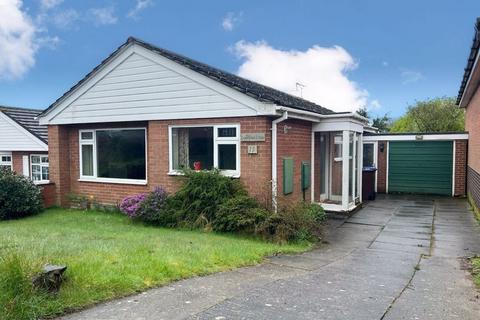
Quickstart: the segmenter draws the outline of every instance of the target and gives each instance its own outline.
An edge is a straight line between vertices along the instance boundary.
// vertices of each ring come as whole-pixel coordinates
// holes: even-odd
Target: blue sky
[[[358,104],[366,104],[374,114],[388,113],[392,118],[401,115],[407,106],[416,100],[439,96],[456,96],[472,40],[475,17],[480,14],[480,1],[444,1],[440,0],[406,1],[357,1],[353,0],[321,1],[209,1],[111,0],[81,1],[63,0],[1,0],[12,3],[22,14],[20,18],[14,14],[9,16],[11,26],[17,23],[17,19],[25,19],[19,28],[27,33],[29,42],[23,39],[18,48],[25,49],[23,61],[17,57],[4,58],[9,38],[0,36],[0,96],[0,104],[38,108],[46,108],[72,86],[131,35],[231,72],[284,89],[294,91],[295,81],[306,84],[306,93],[314,100],[354,107]],[[272,70],[280,70],[275,79],[269,79]],[[318,69],[313,67],[308,71],[310,62],[319,64]],[[0,9],[0,21],[6,11]],[[12,27],[12,34],[19,34],[18,30]]]

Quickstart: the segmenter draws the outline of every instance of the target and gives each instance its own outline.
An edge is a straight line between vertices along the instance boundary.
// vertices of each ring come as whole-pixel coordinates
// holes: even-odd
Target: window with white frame
[[[3,153],[5,154],[0,153],[0,168],[6,168],[12,170],[12,155],[8,153]]]
[[[49,182],[49,162],[48,155],[31,155],[30,159],[31,167],[31,176],[32,180],[36,183],[40,183]]]
[[[213,168],[218,168],[225,174],[231,176],[239,176],[240,172],[240,131],[239,125],[214,125],[210,126],[173,126],[169,128],[170,136],[170,172],[177,173],[184,169],[188,168],[198,170],[209,170]]]
[[[141,183],[146,183],[147,172],[146,147],[146,128],[123,128],[121,129],[111,129],[79,130],[79,137],[80,169],[80,178],[83,179],[110,182]]]
[[[375,155],[375,144],[373,143],[368,143],[364,142],[363,145],[363,167],[374,167],[376,166]]]

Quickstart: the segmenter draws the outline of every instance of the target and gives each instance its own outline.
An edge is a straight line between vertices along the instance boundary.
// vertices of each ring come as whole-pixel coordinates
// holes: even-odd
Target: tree
[[[378,129],[379,132],[388,132],[390,131],[391,119],[386,113],[384,116],[380,116],[373,119],[372,122],[372,126]]]
[[[368,119],[369,119],[369,124],[378,129],[379,132],[388,132],[391,120],[387,113],[382,116],[378,116],[372,119],[366,108],[361,108],[356,111],[356,113],[360,115]]]
[[[418,101],[413,105],[408,107],[407,113],[395,121],[392,125],[390,129],[391,132],[460,132],[464,131],[464,110],[459,108],[455,104],[455,99],[451,97],[439,97],[441,98],[428,99],[424,101]]]

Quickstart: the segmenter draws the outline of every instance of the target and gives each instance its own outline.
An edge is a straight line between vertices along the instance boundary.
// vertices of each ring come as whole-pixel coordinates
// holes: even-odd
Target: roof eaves
[[[458,94],[456,104],[460,105],[461,102],[469,81],[472,72],[475,65],[475,62],[479,53],[480,45],[480,17],[476,19],[475,27],[475,31],[470,52],[468,57],[466,66],[464,69],[464,73]]]

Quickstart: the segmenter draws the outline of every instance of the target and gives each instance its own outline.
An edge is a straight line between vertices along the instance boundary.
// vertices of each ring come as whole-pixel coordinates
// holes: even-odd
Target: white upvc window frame
[[[148,185],[148,141],[147,136],[148,132],[146,127],[129,127],[127,128],[109,128],[87,129],[81,129],[78,131],[79,139],[79,177],[78,181],[85,182],[112,183],[119,184]],[[96,135],[97,131],[125,131],[128,130],[143,130],[145,139],[145,179],[131,179],[98,177],[97,165],[97,146]],[[92,145],[93,161],[93,176],[83,175],[82,145]],[[82,133],[92,133],[92,139],[82,139]]]
[[[50,179],[43,179],[43,175],[42,170],[43,167],[49,168],[49,159],[47,154],[31,154],[30,157],[30,177],[34,184],[46,184],[50,183]],[[33,171],[34,173],[33,167],[35,166],[39,166],[40,168],[40,173],[41,179],[39,180],[34,180],[33,177]],[[40,162],[36,163],[32,162],[34,157],[39,157]],[[47,158],[47,162],[44,162],[43,159]],[[50,175],[50,172],[47,174]]]
[[[0,166],[10,167],[10,170],[13,170],[13,160],[12,153],[10,152],[0,152]],[[4,160],[3,156],[4,157],[9,157],[10,160]]]
[[[241,160],[241,141],[240,124],[236,123],[228,123],[226,124],[211,124],[177,125],[170,125],[168,129],[169,149],[169,175],[181,175],[184,173],[180,170],[173,169],[173,141],[172,137],[173,129],[178,128],[192,128],[209,127],[213,128],[213,142],[214,147],[213,154],[213,165],[215,169],[219,167],[218,145],[236,145],[236,170],[221,170],[222,174],[229,177],[238,178],[240,177],[241,167],[240,158]],[[236,128],[236,137],[218,137],[218,131],[221,128]]]

